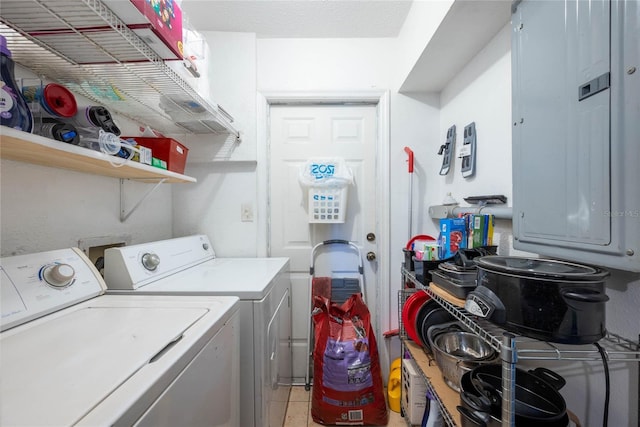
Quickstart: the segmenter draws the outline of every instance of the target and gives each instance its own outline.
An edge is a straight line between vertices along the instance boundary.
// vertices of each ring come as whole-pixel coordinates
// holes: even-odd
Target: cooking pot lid
[[[495,256],[485,256],[476,259],[476,262],[479,267],[490,270],[515,274],[530,276],[571,279],[577,280],[584,279],[592,279],[594,275],[602,275],[603,271],[594,267],[557,260],[532,258]]]

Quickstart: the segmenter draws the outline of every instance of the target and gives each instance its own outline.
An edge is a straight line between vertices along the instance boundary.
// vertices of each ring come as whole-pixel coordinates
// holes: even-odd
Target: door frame
[[[257,256],[269,256],[270,225],[269,210],[270,197],[269,187],[270,133],[270,105],[315,105],[344,103],[345,104],[368,104],[375,105],[377,114],[376,157],[376,202],[377,222],[375,232],[377,236],[377,260],[390,260],[390,192],[389,154],[390,150],[390,96],[388,91],[372,91],[340,92],[257,92],[257,168],[256,172],[257,182]],[[391,284],[389,262],[378,262],[377,281],[375,287],[378,304],[376,308],[377,318],[375,323],[376,336],[381,337],[381,331],[390,329],[390,290],[384,291],[380,285],[384,283]]]

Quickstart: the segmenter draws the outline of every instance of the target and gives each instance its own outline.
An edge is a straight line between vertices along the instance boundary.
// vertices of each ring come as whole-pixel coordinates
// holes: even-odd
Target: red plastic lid
[[[43,100],[50,111],[56,115],[69,118],[75,115],[77,111],[77,105],[75,97],[68,89],[61,85],[52,83],[53,84],[48,84],[44,87],[43,96]]]
[[[416,317],[423,304],[431,298],[425,291],[418,291],[407,298],[403,307],[402,314],[402,320],[404,328],[407,334],[415,343],[420,344],[422,342],[416,331]]]

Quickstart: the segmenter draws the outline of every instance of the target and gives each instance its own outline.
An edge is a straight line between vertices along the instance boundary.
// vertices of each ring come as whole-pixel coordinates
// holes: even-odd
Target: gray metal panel
[[[640,64],[640,9],[636,1],[566,1],[542,2],[525,0],[516,6],[513,18],[512,58],[513,78],[513,129],[514,247],[532,252],[627,270],[640,271],[640,192],[636,189],[640,178],[640,146],[637,142],[640,131],[640,102],[635,94],[640,93],[640,71],[629,72],[630,67]],[[592,95],[580,98],[586,84],[598,81]],[[612,87],[605,88],[607,79]]]
[[[556,2],[539,2],[523,1],[518,8],[518,23],[515,33],[514,66],[514,81],[518,82],[513,94],[519,115],[524,121],[515,125],[518,136],[514,138],[514,174],[520,175],[515,183],[514,202],[518,225],[518,238],[523,241],[542,239],[601,245],[609,244],[610,238],[609,218],[602,214],[609,209],[609,91],[605,90],[582,101],[578,101],[578,87],[609,70],[609,22],[608,1],[584,2],[578,1]]]
[[[625,270],[640,271],[640,190],[638,186],[640,182],[640,95],[640,21],[640,3],[636,1],[614,1],[612,5],[612,63],[611,76],[612,88],[611,165],[611,211],[607,213],[612,221],[612,236],[621,256],[616,260],[614,266]]]

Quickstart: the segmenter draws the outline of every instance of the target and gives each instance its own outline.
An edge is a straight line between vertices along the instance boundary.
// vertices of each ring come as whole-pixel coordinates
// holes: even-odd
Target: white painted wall
[[[256,34],[247,33],[203,32],[211,51],[209,73],[212,100],[221,106],[234,117],[233,125],[242,133],[242,142],[236,143],[234,138],[223,135],[185,136],[181,139],[190,149],[185,173],[198,179],[197,183],[173,188],[173,220],[174,232],[177,236],[200,233],[208,235],[218,256],[256,256],[258,252],[258,240],[257,231],[258,215],[256,179]],[[249,205],[254,212],[254,221],[241,222],[241,208],[243,204]]]
[[[56,249],[80,245],[78,240],[107,236],[129,236],[132,244],[172,237],[171,185],[162,185],[123,223],[119,222],[120,206],[119,180],[115,179],[6,160],[2,160],[0,167],[1,256],[8,256]],[[149,188],[149,184],[126,181],[125,202],[129,210]]]
[[[79,245],[79,240],[110,236],[126,236],[131,244],[173,237],[171,185],[161,185],[124,223],[120,222],[120,185],[118,179],[86,174],[7,160],[1,160],[0,168],[0,245],[2,257],[70,247]],[[149,188],[149,184],[125,180],[125,207],[128,211]],[[137,124],[122,117],[115,118],[125,134],[137,131]],[[20,77],[35,77],[27,70],[16,65],[16,75]]]
[[[393,93],[392,97],[391,120],[390,175],[391,196],[389,203],[391,211],[390,238],[390,264],[391,276],[388,280],[390,308],[398,308],[398,291],[403,288],[399,268],[405,260],[402,250],[412,235],[429,234],[436,237],[431,221],[421,207],[434,202],[426,199],[428,186],[433,185],[434,175],[428,163],[434,161],[440,125],[439,94],[405,94]],[[414,174],[408,174],[408,156],[404,150],[406,146],[414,152]],[[390,317],[390,330],[398,326],[397,311],[394,311]],[[411,197],[412,211],[412,224],[409,228],[409,197]],[[412,181],[413,192],[409,195],[410,181]]]
[[[510,25],[506,25],[496,36],[441,93],[441,106],[439,140],[433,149],[436,154],[439,146],[445,142],[447,129],[452,125],[456,125],[456,156],[453,160],[451,171],[445,176],[438,176],[442,156],[433,156],[429,159],[436,162],[429,165],[429,170],[435,172],[433,183],[427,189],[427,200],[442,201],[447,192],[451,192],[454,198],[464,204],[463,197],[475,195],[500,194],[507,196],[509,205],[512,197],[511,172],[511,84]],[[463,142],[464,127],[475,121],[477,140],[476,173],[474,177],[464,178],[461,173],[461,159],[456,158]]]
[[[393,64],[388,63],[393,40],[389,39],[258,39],[257,66],[258,76],[258,92],[293,91],[300,92],[343,91],[355,91],[389,87]]]
[[[404,24],[397,38],[395,50],[396,54],[393,80],[391,88],[394,92],[397,92],[422,54],[424,49],[436,31],[439,25],[453,4],[453,0],[423,0],[413,2]]]
[[[504,194],[511,200],[511,137],[510,32],[507,26],[461,71],[441,93],[397,93],[392,96],[393,101],[392,115],[391,186],[398,191],[392,194],[391,204],[392,208],[391,265],[399,265],[404,261],[401,249],[409,239],[408,209],[409,201],[408,196],[409,180],[413,180],[411,235],[426,234],[437,237],[439,223],[428,216],[428,206],[441,203],[449,191],[464,206],[463,197],[486,194]],[[448,176],[439,176],[442,159],[437,153],[440,146],[445,142],[447,129],[455,123],[457,132],[456,153],[462,144],[464,126],[475,121],[478,138],[476,177],[463,178],[460,171],[460,160],[455,158]],[[511,226],[510,221],[498,221],[496,229],[501,245],[507,249],[502,252],[509,253]],[[411,178],[406,165],[407,155],[403,150],[406,145],[414,151],[415,170]],[[400,278],[391,277],[391,306],[397,303],[397,292],[400,288]]]

